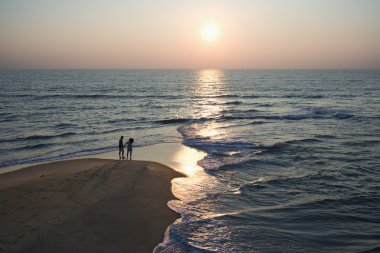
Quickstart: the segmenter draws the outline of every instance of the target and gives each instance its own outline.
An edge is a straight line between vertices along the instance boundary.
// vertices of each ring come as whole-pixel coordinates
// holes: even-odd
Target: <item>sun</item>
[[[214,41],[218,39],[220,34],[218,26],[214,24],[210,23],[208,23],[203,26],[201,30],[202,38],[207,41],[210,42]]]

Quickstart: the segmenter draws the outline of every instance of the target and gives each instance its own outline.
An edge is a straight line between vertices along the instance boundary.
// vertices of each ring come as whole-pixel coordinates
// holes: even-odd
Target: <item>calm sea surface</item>
[[[206,171],[198,177],[176,181],[177,186],[188,192],[177,201],[170,201],[170,206],[183,217],[169,228],[167,241],[156,248],[155,252],[363,252],[380,247],[380,71],[324,71],[182,70],[120,70],[114,71],[50,70],[46,71],[20,71],[0,72],[0,168],[12,165],[45,161],[100,153],[115,150],[120,135],[135,137],[136,146],[180,142],[209,154],[198,163]]]

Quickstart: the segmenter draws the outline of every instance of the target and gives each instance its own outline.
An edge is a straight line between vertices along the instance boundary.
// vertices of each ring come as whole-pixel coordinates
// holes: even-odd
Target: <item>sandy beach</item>
[[[33,166],[12,172],[0,175],[0,252],[151,252],[164,238],[164,233],[167,227],[180,216],[167,207],[167,202],[174,197],[171,192],[171,179],[183,175],[159,163],[143,161],[121,161],[106,159],[87,158],[55,162]]]

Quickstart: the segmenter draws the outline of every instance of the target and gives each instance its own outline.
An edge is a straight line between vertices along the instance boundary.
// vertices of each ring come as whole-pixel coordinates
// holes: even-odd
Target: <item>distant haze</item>
[[[214,0],[184,1],[180,0],[134,1],[110,0],[0,0],[0,68],[186,68],[310,68],[380,68],[380,1],[374,0]],[[218,29],[218,38],[208,41],[202,38],[201,30],[207,23],[213,23]]]

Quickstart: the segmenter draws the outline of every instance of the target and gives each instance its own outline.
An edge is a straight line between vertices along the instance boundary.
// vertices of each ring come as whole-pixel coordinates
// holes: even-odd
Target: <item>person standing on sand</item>
[[[128,154],[131,161],[132,157],[132,145],[134,141],[134,139],[132,138],[130,138],[126,145],[127,145],[127,160],[128,158]]]
[[[125,137],[121,136],[119,142],[119,158],[120,160],[124,160],[125,159],[124,154],[124,149],[123,138]]]

